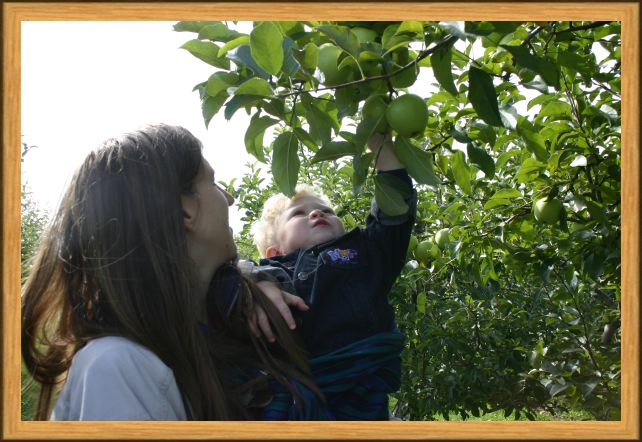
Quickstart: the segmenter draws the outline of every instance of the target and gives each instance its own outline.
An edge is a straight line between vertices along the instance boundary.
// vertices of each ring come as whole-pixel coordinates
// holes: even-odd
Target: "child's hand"
[[[375,133],[368,139],[367,144],[369,150],[376,154],[383,146],[385,141],[390,142],[392,141],[392,136],[391,132],[384,133],[386,134],[380,133]]]
[[[400,162],[395,153],[393,147],[392,135],[390,131],[385,134],[375,133],[369,138],[367,144],[370,151],[374,153],[376,160],[375,166],[377,170],[384,171],[404,168],[404,165]]]
[[[286,323],[290,329],[296,329],[296,324],[291,312],[291,307],[295,307],[302,311],[307,311],[309,308],[302,298],[291,294],[281,290],[276,283],[268,281],[261,281],[256,284],[262,291],[266,297],[270,300],[281,314]],[[255,305],[254,309],[249,318],[249,327],[253,334],[259,339],[263,334],[269,342],[274,342],[275,338],[266,313],[260,306]]]

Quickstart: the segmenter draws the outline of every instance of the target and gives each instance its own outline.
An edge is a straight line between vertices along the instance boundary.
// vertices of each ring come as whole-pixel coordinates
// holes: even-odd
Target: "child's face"
[[[335,214],[333,210],[320,199],[313,196],[307,196],[299,199],[288,207],[282,214],[279,221],[277,236],[280,242],[279,246],[280,254],[286,254],[299,248],[313,246],[331,240],[340,236],[345,232],[342,222]]]

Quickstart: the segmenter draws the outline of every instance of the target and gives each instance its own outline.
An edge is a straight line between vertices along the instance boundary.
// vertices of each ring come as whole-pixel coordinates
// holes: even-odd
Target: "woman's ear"
[[[282,255],[284,254],[282,250],[276,246],[269,246],[266,250],[266,257],[269,258],[274,257],[272,256]]]
[[[184,222],[185,227],[188,232],[195,230],[196,226],[196,221],[198,213],[198,200],[196,195],[182,195],[181,200],[182,210]]]

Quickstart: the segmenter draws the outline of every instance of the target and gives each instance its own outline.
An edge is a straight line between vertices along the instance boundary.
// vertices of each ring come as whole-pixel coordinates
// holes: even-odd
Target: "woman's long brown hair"
[[[28,372],[42,385],[35,419],[48,419],[54,391],[64,380],[74,355],[91,339],[111,335],[124,336],[147,347],[172,369],[190,418],[200,420],[252,418],[238,394],[239,389],[221,376],[221,366],[244,369],[251,366],[268,372],[293,392],[289,380],[296,379],[316,391],[308,379],[305,358],[278,312],[256,287],[244,278],[241,287],[239,307],[224,332],[208,336],[197,319],[205,306],[194,294],[195,267],[188,256],[180,195],[190,192],[202,161],[201,143],[184,128],[161,125],[146,128],[106,142],[101,148],[90,154],[74,176],[47,231],[42,239],[22,294],[22,354]],[[272,350],[253,337],[245,319],[250,308],[257,303],[265,309],[276,329],[277,345]]]

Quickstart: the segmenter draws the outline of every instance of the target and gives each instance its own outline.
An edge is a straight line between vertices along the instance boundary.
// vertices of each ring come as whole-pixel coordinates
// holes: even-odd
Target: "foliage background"
[[[607,22],[445,22],[258,23],[248,36],[221,22],[179,22],[174,28],[193,37],[183,48],[213,66],[213,76],[198,85],[205,124],[220,110],[229,120],[239,109],[253,115],[244,138],[247,150],[258,159],[244,176],[225,184],[245,211],[244,228],[236,238],[242,258],[257,258],[249,230],[266,198],[278,191],[290,192],[296,182],[311,182],[330,197],[348,229],[364,222],[373,196],[385,207],[394,209],[398,203],[393,190],[372,179],[371,157],[362,148],[378,122],[361,118],[362,101],[374,94],[394,96],[419,89],[430,112],[426,130],[395,145],[399,157],[416,159],[406,165],[418,183],[419,205],[414,237],[432,246],[435,232],[447,227],[450,243],[426,257],[409,250],[407,265],[390,295],[400,328],[407,334],[402,388],[392,397],[393,415],[406,419],[529,419],[562,418],[611,420],[620,418],[620,123],[620,24]],[[22,186],[22,258],[24,274],[47,217],[31,200],[28,187]],[[563,202],[564,214],[555,224],[538,223],[533,217],[532,203],[543,196]],[[23,418],[29,419],[34,396],[27,376],[23,376]],[[337,57],[320,64],[320,47],[333,47]],[[23,157],[32,148],[23,143]]]
[[[386,94],[391,99],[421,84],[429,115],[426,130],[412,137],[396,137],[395,150],[419,185],[419,216],[413,233],[419,242],[432,241],[437,230],[448,228],[450,242],[427,257],[409,250],[408,263],[390,296],[400,328],[407,334],[402,388],[394,396],[394,415],[407,419],[474,418],[489,413],[535,420],[542,410],[559,417],[572,410],[582,410],[581,418],[620,419],[620,23],[611,22],[260,22],[247,36],[216,22],[179,22],[174,30],[197,34],[182,47],[217,68],[210,78],[195,87],[201,94],[205,124],[220,110],[229,118],[243,108],[252,118],[245,135],[246,149],[259,160],[243,178],[226,184],[246,213],[238,240],[242,257],[256,258],[249,231],[265,198],[276,192],[290,193],[296,182],[314,183],[333,200],[348,229],[364,221],[373,194],[382,207],[394,210],[399,199],[372,178],[371,159],[362,147],[378,122],[361,118],[362,101],[374,94]],[[558,222],[540,223],[533,216],[532,203],[541,198],[558,199],[565,207]]]

